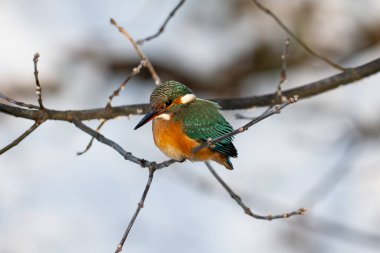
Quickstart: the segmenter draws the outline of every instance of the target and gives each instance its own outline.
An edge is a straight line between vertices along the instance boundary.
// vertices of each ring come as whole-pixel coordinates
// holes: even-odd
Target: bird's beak
[[[145,115],[135,127],[134,130],[138,129],[139,128],[156,117],[157,116],[159,115],[160,111],[158,111],[154,109],[153,109]]]

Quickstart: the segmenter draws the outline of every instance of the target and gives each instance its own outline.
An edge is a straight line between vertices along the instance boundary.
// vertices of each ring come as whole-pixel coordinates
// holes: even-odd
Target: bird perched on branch
[[[153,131],[154,141],[156,145],[166,156],[178,161],[183,161],[187,159],[191,161],[205,161],[212,160],[224,166],[228,169],[234,169],[229,157],[237,157],[237,151],[232,142],[233,137],[227,138],[210,147],[204,148],[194,153],[194,148],[207,141],[211,138],[214,139],[230,132],[234,129],[232,127],[219,112],[220,107],[217,103],[197,98],[187,86],[175,81],[167,81],[156,87],[150,97],[150,103],[151,111],[146,114],[136,126],[135,130],[139,128],[153,119]]]

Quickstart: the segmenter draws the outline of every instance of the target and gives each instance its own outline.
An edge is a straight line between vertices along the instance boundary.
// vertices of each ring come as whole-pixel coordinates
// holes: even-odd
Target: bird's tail
[[[227,169],[229,170],[233,170],[234,169],[229,157],[224,157],[221,159],[214,160],[218,163],[222,165]]]
[[[231,162],[229,157],[227,157],[226,160],[226,164],[223,165],[228,169],[231,170],[235,169],[233,167],[233,164]]]
[[[214,156],[210,159],[222,165],[226,168],[230,170],[234,170],[233,165],[230,160],[230,157],[218,152],[214,152]]]

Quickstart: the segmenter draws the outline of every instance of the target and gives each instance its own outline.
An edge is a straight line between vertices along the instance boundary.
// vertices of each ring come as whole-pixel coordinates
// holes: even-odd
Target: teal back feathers
[[[183,120],[183,125],[185,133],[191,138],[202,142],[206,142],[208,138],[214,139],[230,132],[234,130],[232,127],[224,118],[219,111],[220,108],[218,104],[210,101],[199,99],[197,99],[189,105],[187,105],[175,114],[174,120]],[[231,137],[216,144],[212,149],[221,153],[229,157],[237,157],[237,151],[232,142],[233,138]]]

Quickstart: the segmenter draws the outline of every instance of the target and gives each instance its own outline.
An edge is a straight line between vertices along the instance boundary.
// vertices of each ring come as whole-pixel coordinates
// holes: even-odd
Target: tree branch
[[[286,102],[280,105],[275,106],[266,111],[258,117],[255,118],[248,123],[241,127],[233,131],[214,139],[210,138],[205,142],[194,148],[192,152],[195,153],[206,147],[211,147],[215,145],[217,143],[231,137],[241,133],[249,129],[250,127],[267,118],[274,114],[280,113],[281,110],[290,104],[295,102],[297,101],[297,97],[295,96],[294,98],[290,98],[289,101]]]
[[[133,69],[132,71],[127,77],[119,86],[116,90],[114,90],[112,94],[108,97],[108,99],[107,103],[105,107],[106,109],[111,108],[112,108],[112,103],[113,99],[117,96],[119,96],[120,92],[124,89],[128,82],[135,76],[139,74],[142,68],[146,66],[146,61],[142,60],[138,66],[134,68]],[[86,147],[83,151],[77,152],[77,155],[82,155],[88,151],[91,147],[93,143],[94,139],[94,137],[92,137]],[[96,131],[99,132],[103,126],[104,126],[107,121],[106,119],[100,119],[100,124],[97,126]]]
[[[169,167],[172,164],[178,162],[172,159],[159,163],[154,162],[145,160],[146,159],[139,158],[135,156],[130,152],[128,152],[121,147],[120,145],[113,141],[107,138],[103,135],[90,128],[84,124],[77,118],[73,118],[72,121],[76,127],[98,140],[100,142],[112,148],[118,152],[125,160],[128,160],[139,165],[144,168],[148,168],[154,165],[156,170],[161,169],[165,167]]]
[[[154,173],[156,171],[155,164],[152,164],[149,168],[149,173],[148,180],[146,184],[145,188],[139,203],[135,212],[129,223],[127,228],[122,238],[115,251],[115,253],[121,252],[123,248],[124,244],[135,221],[140,211],[144,206],[144,203],[149,190],[153,179]]]
[[[167,25],[170,20],[171,19],[173,18],[175,14],[183,4],[184,4],[185,0],[181,0],[169,14],[165,21],[164,22],[156,33],[143,39],[138,40],[136,44],[143,45],[145,41],[146,42],[158,37],[160,35],[164,32]]]
[[[121,26],[113,19],[111,17],[110,23],[111,21],[111,24],[118,28],[119,32],[126,36],[127,38],[131,43],[141,60],[146,62],[146,66],[150,72],[154,80],[156,85],[158,85],[162,82],[161,81],[154,68],[150,61],[146,56],[139,46],[130,34]]]
[[[10,103],[18,106],[21,107],[32,109],[38,109],[41,107],[32,104],[28,104],[14,100],[15,99],[10,98],[5,95],[1,93],[0,94],[0,98]],[[0,104],[1,106],[1,102]]]
[[[5,147],[0,150],[0,155],[1,155],[12,148],[17,145],[23,140],[37,128],[41,123],[40,123],[36,121],[31,127],[16,139],[11,143]]]
[[[205,162],[206,165],[209,170],[212,174],[217,180],[236,202],[239,206],[241,206],[245,213],[246,214],[256,219],[261,219],[270,221],[274,219],[279,219],[286,218],[297,215],[303,215],[307,210],[308,209],[302,208],[301,208],[297,211],[293,211],[293,212],[276,215],[259,215],[252,212],[249,207],[245,205],[240,196],[237,195],[220,177],[209,163],[210,162]]]
[[[92,146],[95,139],[95,137],[91,137],[91,138],[87,145],[83,151],[78,151],[77,154],[79,156],[85,154]],[[95,131],[99,133],[101,129],[105,124],[107,121],[108,120],[100,119],[100,122]]]
[[[281,67],[280,78],[277,89],[276,94],[278,103],[284,102],[282,100],[282,93],[283,87],[287,80],[287,61],[289,58],[289,52],[290,42],[289,38],[284,39],[283,52],[281,56]]]
[[[36,94],[38,98],[38,101],[40,109],[44,109],[44,106],[42,100],[42,89],[39,81],[39,77],[38,74],[39,74],[37,65],[40,55],[38,52],[36,53],[35,53],[33,58],[34,68],[34,72],[36,88]]]
[[[257,0],[253,0],[253,3],[261,10],[266,13],[273,18],[278,25],[290,36],[295,40],[308,52],[315,57],[320,59],[325,62],[332,67],[341,71],[346,71],[347,69],[334,62],[328,58],[324,56],[319,54],[312,49],[298,37],[276,16],[273,12],[264,6]]]
[[[380,70],[380,57],[370,62],[364,64],[355,68],[351,68],[345,71],[335,75],[307,84],[291,89],[283,91],[283,96],[290,97],[297,95],[299,99],[302,99],[321,94],[328,91],[354,82],[379,72]],[[233,99],[216,99],[212,100],[222,106],[223,110],[247,109],[255,106],[260,107],[272,105],[275,100],[276,94],[271,93],[264,95]]]
[[[52,110],[47,109],[44,111],[26,109],[0,103],[0,112],[2,112],[17,117],[35,120],[45,117],[50,120],[55,120],[70,121],[75,117],[82,121],[97,119],[110,119],[122,116],[127,116],[135,114],[142,114],[148,112],[149,108],[149,104],[138,104],[115,107],[109,109],[103,108],[84,110],[70,110],[66,111]],[[352,68],[338,74],[307,84],[291,89],[285,90],[282,94],[287,97],[291,97],[297,95],[301,99],[321,94],[328,91],[354,82],[379,72],[380,70],[380,57],[370,62],[364,64],[355,68]],[[270,94],[240,98],[218,99],[212,99],[210,100],[216,102],[221,106],[223,110],[248,109],[256,106],[259,107],[272,105],[277,95],[272,93]]]

